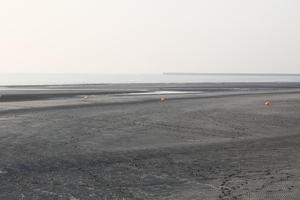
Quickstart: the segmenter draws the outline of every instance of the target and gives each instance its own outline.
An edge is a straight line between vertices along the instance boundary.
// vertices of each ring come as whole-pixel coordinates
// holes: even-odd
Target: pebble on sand
[[[76,198],[72,196],[71,195],[70,200],[81,200],[77,198]]]

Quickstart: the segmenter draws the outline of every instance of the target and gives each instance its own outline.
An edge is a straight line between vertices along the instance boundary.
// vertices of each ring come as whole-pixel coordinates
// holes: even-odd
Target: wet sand
[[[0,199],[46,199],[86,200],[103,199],[258,199],[300,199],[300,83],[220,83],[218,84],[143,84],[58,86],[39,86],[10,87],[1,91],[3,96],[0,103]],[[155,94],[147,93],[155,91],[193,91],[194,93]],[[272,100],[272,106],[264,106],[265,100]],[[160,102],[160,98],[167,98],[165,102]]]

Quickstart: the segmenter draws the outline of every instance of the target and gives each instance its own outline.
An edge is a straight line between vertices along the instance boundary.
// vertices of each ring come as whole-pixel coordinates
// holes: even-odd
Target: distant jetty
[[[222,76],[300,76],[300,74],[294,74],[276,73],[189,73],[171,72],[164,72],[163,75],[188,75],[192,76],[197,75],[206,76],[215,76],[213,75]]]

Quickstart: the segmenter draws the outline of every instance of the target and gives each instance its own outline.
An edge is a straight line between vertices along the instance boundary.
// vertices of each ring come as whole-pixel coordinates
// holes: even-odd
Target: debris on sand
[[[263,105],[268,106],[272,106],[272,102],[268,100],[264,102],[266,103]]]
[[[160,98],[160,102],[165,102],[166,100],[166,98]]]

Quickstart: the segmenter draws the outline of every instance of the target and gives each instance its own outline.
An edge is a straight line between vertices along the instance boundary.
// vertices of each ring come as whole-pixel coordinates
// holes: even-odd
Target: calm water
[[[236,75],[230,74],[226,75],[222,74],[216,75],[174,75],[152,74],[0,74],[0,85],[46,85],[69,84],[89,84],[112,83],[177,83],[200,82],[300,82],[300,75],[244,75]]]

